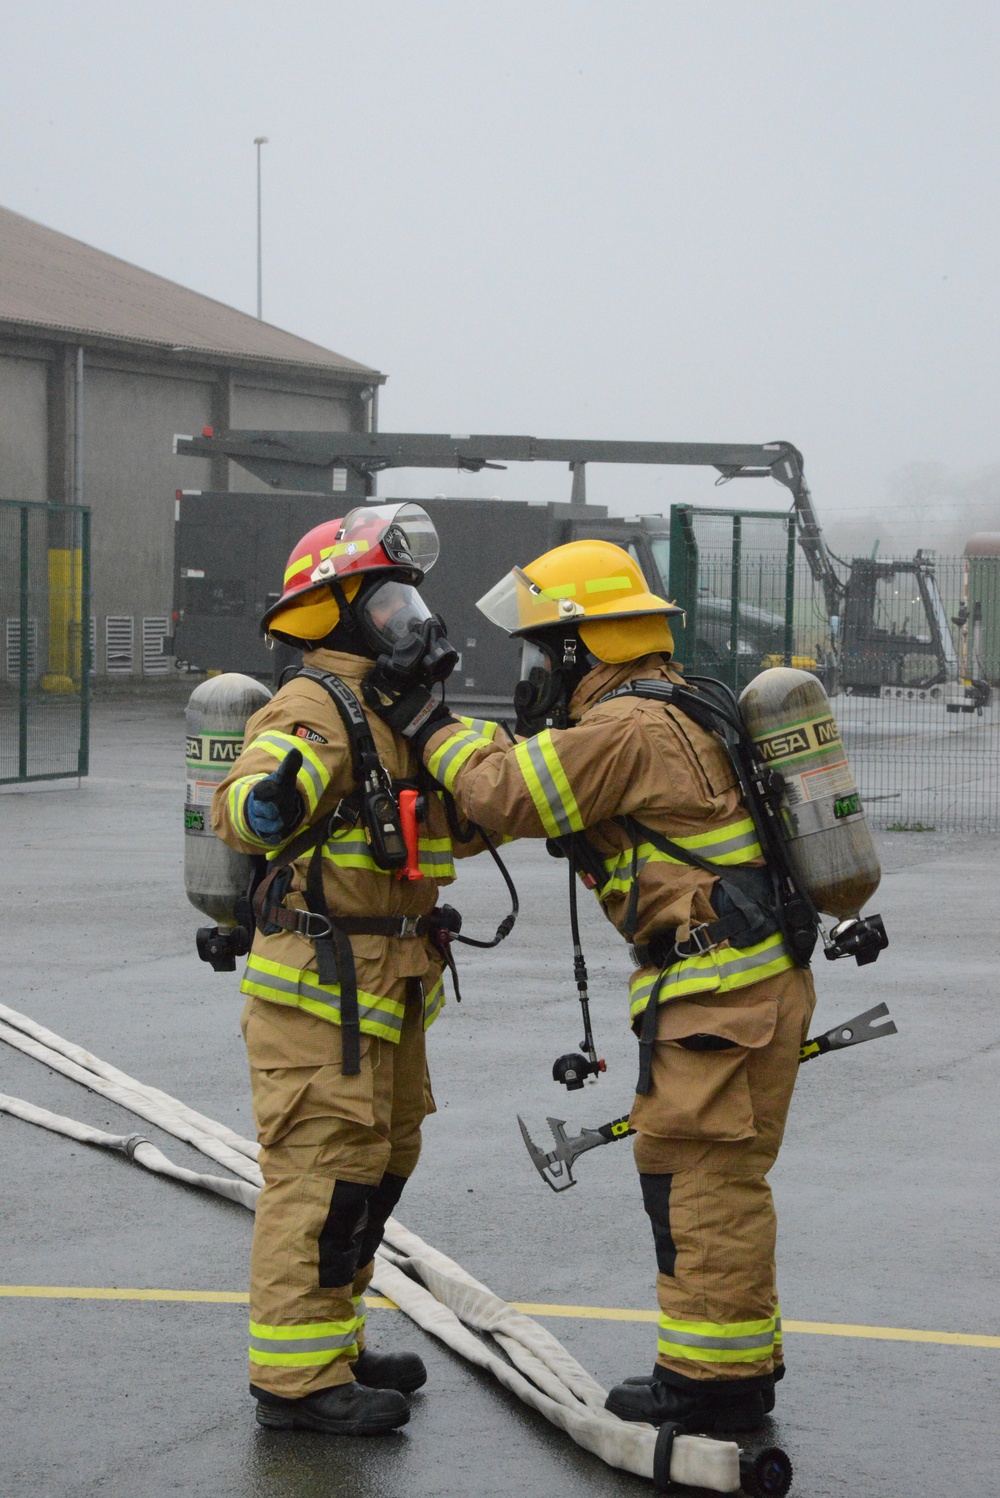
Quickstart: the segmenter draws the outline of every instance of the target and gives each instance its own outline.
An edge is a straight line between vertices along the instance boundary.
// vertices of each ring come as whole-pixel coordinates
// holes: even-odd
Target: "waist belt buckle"
[[[296,931],[301,935],[312,941],[330,936],[332,929],[330,921],[321,914],[306,910],[301,910],[296,913]]]
[[[693,957],[707,954],[720,944],[708,936],[709,923],[703,923],[692,928],[686,943],[676,942],[674,948],[675,954],[681,958]],[[689,949],[689,944],[693,944],[693,950]]]
[[[398,938],[415,938],[419,933],[418,929],[420,918],[415,916],[407,916],[401,918],[399,931],[396,934]]]

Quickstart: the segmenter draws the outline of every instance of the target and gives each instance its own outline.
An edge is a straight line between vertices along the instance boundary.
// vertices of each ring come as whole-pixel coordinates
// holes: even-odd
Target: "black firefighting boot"
[[[773,1380],[771,1374],[752,1379],[700,1381],[681,1379],[657,1367],[652,1375],[625,1380],[610,1390],[605,1406],[610,1412],[625,1420],[650,1423],[657,1426],[669,1421],[684,1425],[690,1432],[706,1434],[746,1432],[759,1428],[765,1420],[765,1391],[773,1395]]]
[[[352,1365],[352,1371],[357,1382],[371,1389],[384,1390],[395,1390],[402,1394],[412,1393],[424,1385],[427,1377],[426,1368],[419,1356],[412,1352],[378,1353],[366,1347]]]
[[[375,1389],[351,1382],[322,1389],[298,1399],[277,1396],[251,1384],[249,1389],[257,1401],[256,1419],[260,1425],[273,1429],[307,1429],[336,1435],[365,1436],[386,1433],[408,1422],[410,1415],[409,1405],[402,1394],[392,1389]]]
[[[775,1366],[770,1386],[764,1385],[761,1390],[763,1399],[764,1413],[771,1414],[775,1406],[775,1385],[785,1377],[785,1363],[780,1363]],[[633,1386],[652,1384],[656,1379],[656,1374],[628,1377],[622,1383]]]

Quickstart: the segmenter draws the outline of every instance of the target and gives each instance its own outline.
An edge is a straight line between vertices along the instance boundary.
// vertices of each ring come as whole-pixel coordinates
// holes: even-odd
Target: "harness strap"
[[[626,814],[614,819],[626,832],[632,843],[632,862],[629,897],[622,930],[626,940],[633,944],[637,927],[639,883],[638,852],[640,841],[647,840],[658,851],[718,878],[718,888],[728,897],[736,911],[722,915],[719,920],[696,928],[710,938],[707,946],[698,945],[702,952],[724,940],[731,940],[741,935],[749,939],[742,944],[751,945],[779,928],[773,891],[773,878],[765,869],[753,868],[740,869],[711,862]],[[756,890],[742,887],[746,883],[757,886]],[[766,893],[761,887],[766,880],[768,887]]]

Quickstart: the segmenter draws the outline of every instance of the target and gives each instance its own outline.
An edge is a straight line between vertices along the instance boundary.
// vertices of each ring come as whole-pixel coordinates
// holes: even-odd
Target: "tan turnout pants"
[[[781,1337],[775,1278],[776,1219],[767,1174],[777,1156],[799,1064],[798,1057],[816,1001],[810,973],[793,968],[763,982],[730,993],[672,1001],[660,1009],[650,1094],[636,1098],[631,1118],[637,1132],[633,1150],[655,1239],[660,1320],[657,1363],[671,1382],[764,1378],[781,1363]]]
[[[398,1043],[362,1034],[360,1075],[342,1075],[340,1027],[300,1011],[251,996],[244,1009],[242,1025],[250,1062],[253,1108],[261,1149],[259,1160],[265,1183],[257,1207],[251,1258],[250,1323],[250,1384],[282,1397],[298,1398],[322,1388],[352,1381],[351,1365],[364,1345],[364,1291],[372,1278],[374,1253],[384,1223],[420,1156],[422,1119],[435,1109],[426,1066],[421,983],[413,978],[398,981],[386,996],[406,1004],[402,1033]]]

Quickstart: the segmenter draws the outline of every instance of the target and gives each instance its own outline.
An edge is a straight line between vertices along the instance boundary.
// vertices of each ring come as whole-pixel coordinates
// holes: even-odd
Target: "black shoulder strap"
[[[773,873],[780,927],[798,963],[807,967],[820,925],[819,915],[811,898],[799,885],[790,864],[784,839],[778,827],[779,806],[773,792],[766,785],[755,747],[740,717],[738,703],[732,691],[723,683],[711,678],[697,678],[701,691],[659,679],[636,679],[607,694],[601,701],[628,695],[659,701],[682,712],[704,728],[717,734],[727,750],[767,864]],[[713,865],[644,826],[641,830],[653,845],[684,862],[720,876],[728,885],[727,891],[737,905],[741,904],[734,870]],[[633,852],[633,876],[637,876],[637,855]],[[630,894],[630,909],[636,903]]]
[[[367,779],[371,772],[383,769],[363,706],[349,686],[334,674],[308,665],[297,672],[295,679],[304,678],[314,682],[325,690],[339,712],[349,739],[354,777],[360,783]]]

